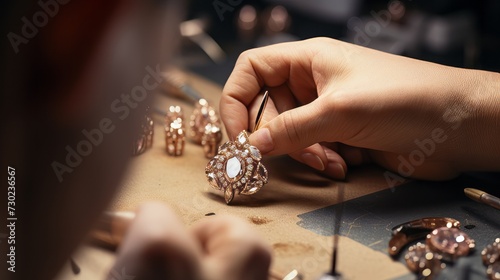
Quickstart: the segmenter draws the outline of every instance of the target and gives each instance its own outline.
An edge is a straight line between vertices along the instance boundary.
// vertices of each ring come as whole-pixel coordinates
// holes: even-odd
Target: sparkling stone
[[[216,168],[218,169],[222,169],[223,166],[222,163],[218,162],[220,163],[217,163]]]
[[[247,158],[246,161],[247,163],[251,164],[253,162],[252,158]]]
[[[254,193],[258,192],[263,185],[264,184],[260,181],[256,181],[249,185],[248,191],[247,189],[244,194],[249,195],[256,194]]]
[[[494,263],[498,261],[500,261],[500,238],[497,238],[492,244],[488,244],[482,251],[481,254],[483,262],[485,265],[489,265]]]
[[[217,174],[218,177],[223,177],[223,173],[219,171]]]
[[[253,174],[249,171],[247,171],[246,174],[246,176],[250,176]]]
[[[223,162],[225,159],[225,157],[223,156],[221,156],[217,159],[221,162]]]
[[[257,160],[261,160],[261,154],[259,150],[255,147],[254,146],[250,146],[249,149],[251,154],[253,158]]]
[[[247,139],[247,138],[244,132],[242,132],[238,135],[237,139],[240,144],[243,145],[246,143]]]
[[[232,200],[234,197],[234,192],[232,188],[226,188],[224,195],[226,203],[229,204]]]
[[[247,157],[248,156],[248,152],[246,151],[245,151],[240,155],[243,157]]]
[[[268,174],[267,170],[264,166],[264,165],[259,163],[258,166],[258,173],[259,179],[266,183],[268,182]]]
[[[240,180],[242,184],[245,184],[246,183],[246,179],[244,178],[243,178]]]
[[[230,142],[225,142],[225,143],[221,145],[219,149],[220,151],[228,149],[230,145]]]
[[[247,169],[251,171],[251,169],[252,171],[254,167],[252,166],[254,165],[248,165]]]
[[[207,176],[209,183],[211,186],[217,189],[220,189],[220,187],[217,183],[215,174],[213,173],[208,173]]]
[[[241,170],[241,164],[239,160],[235,157],[233,157],[229,159],[226,164],[226,172],[228,177],[231,178],[231,179],[237,177]]]
[[[434,251],[441,253],[446,260],[452,261],[461,256],[468,255],[470,251],[475,245],[474,241],[465,233],[456,228],[451,228],[443,227],[433,230],[427,237],[427,245]]]
[[[492,264],[487,267],[487,271],[486,271],[489,278],[489,279],[494,280],[500,280],[500,262],[495,262],[497,263]]]
[[[211,159],[213,160],[210,160],[208,164],[207,163],[206,172],[212,171],[209,169],[212,169],[215,163],[215,159]]]
[[[136,147],[135,153],[137,154],[142,152],[143,150],[144,152],[145,145],[145,141],[144,137],[139,137],[141,138],[137,139],[136,145],[135,149]]]
[[[409,247],[408,252],[405,256],[405,260],[408,268],[412,271],[416,273],[420,273],[427,269],[426,274],[432,273],[437,274],[441,267],[440,259],[439,255],[432,253],[426,245],[419,242],[415,245]]]

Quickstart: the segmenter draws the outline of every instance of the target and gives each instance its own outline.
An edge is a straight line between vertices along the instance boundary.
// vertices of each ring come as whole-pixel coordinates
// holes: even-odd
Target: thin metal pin
[[[254,131],[255,131],[259,128],[263,115],[264,110],[267,104],[269,98],[269,94],[268,90],[266,90],[262,99],[261,104],[258,111],[254,128],[253,132]]]
[[[340,201],[340,205],[337,205],[335,212],[334,219],[335,217],[334,224],[333,249],[332,256],[332,265],[330,273],[334,276],[338,276],[339,275],[336,270],[337,261],[337,257],[339,237],[342,217],[344,205],[344,186],[345,185],[341,184],[338,186],[337,193],[337,197]]]
[[[337,200],[341,202],[336,205],[334,215],[334,228],[333,241],[331,270],[327,273],[323,274],[318,280],[341,280],[342,276],[338,273],[336,268],[337,264],[339,239],[340,229],[342,220],[342,216],[344,205],[344,184],[339,184],[337,191]]]

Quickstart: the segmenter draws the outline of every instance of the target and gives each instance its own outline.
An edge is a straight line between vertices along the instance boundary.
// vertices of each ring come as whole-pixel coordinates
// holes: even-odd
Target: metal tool
[[[256,118],[254,129],[253,131],[255,131],[259,128],[263,115],[264,110],[267,105],[267,104],[269,97],[269,92],[270,91],[266,90],[262,99],[261,104],[258,111]]]
[[[320,277],[319,280],[341,280],[342,276],[337,271],[336,265],[337,265],[338,250],[338,246],[340,230],[342,216],[344,205],[344,185],[342,184],[338,186],[337,193],[337,198],[339,202],[340,200],[340,205],[337,205],[334,215],[334,231],[333,240],[332,255],[332,259],[331,270]]]

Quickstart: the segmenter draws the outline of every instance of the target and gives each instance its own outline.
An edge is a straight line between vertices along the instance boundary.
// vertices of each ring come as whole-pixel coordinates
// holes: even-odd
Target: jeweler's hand
[[[318,38],[305,41],[280,44],[246,51],[239,58],[224,88],[220,106],[221,114],[230,138],[234,138],[243,129],[251,129],[260,100],[257,96],[264,86],[269,89],[272,101],[268,104],[261,127],[250,136],[250,141],[265,154],[289,154],[294,158],[335,178],[344,178],[347,164],[359,164],[369,161],[373,161],[404,176],[428,179],[447,179],[469,170],[500,170],[500,145],[496,144],[500,138],[499,122],[500,118],[500,74],[454,68],[389,54],[326,38]]]
[[[173,212],[161,203],[148,203],[140,208],[118,252],[117,259],[107,279],[152,279],[187,280],[191,279],[202,280],[256,280],[267,279],[271,260],[271,251],[269,247],[249,225],[237,218],[226,216],[215,216],[206,218],[187,229]]]

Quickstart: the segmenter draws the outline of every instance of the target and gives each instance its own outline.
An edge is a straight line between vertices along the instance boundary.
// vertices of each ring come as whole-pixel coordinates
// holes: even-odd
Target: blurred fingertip
[[[302,162],[315,169],[320,171],[324,171],[325,170],[325,166],[323,162],[320,157],[311,153],[305,153],[301,155],[301,158]]]
[[[345,180],[346,174],[346,170],[343,165],[337,162],[331,162],[329,163],[328,163],[325,169],[324,173],[329,176],[336,179]]]

